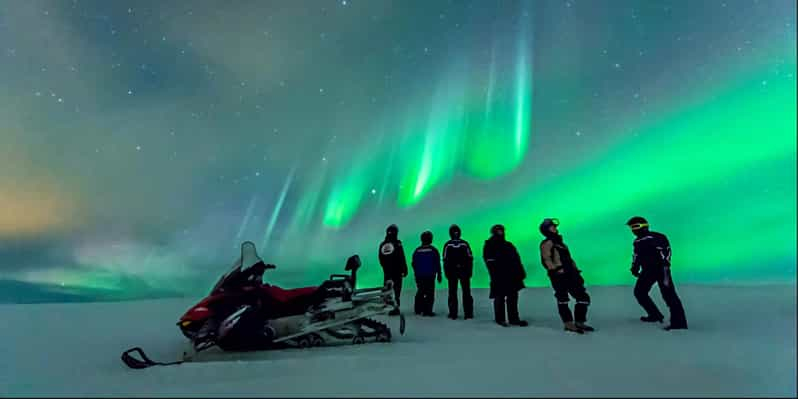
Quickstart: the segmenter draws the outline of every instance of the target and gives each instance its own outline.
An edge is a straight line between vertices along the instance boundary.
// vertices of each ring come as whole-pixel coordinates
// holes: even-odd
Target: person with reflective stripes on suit
[[[590,298],[584,286],[584,280],[572,257],[568,248],[558,230],[559,219],[545,218],[539,227],[540,231],[545,238],[540,245],[541,262],[546,270],[553,288],[559,314],[564,325],[564,330],[582,334],[586,331],[594,331],[594,328],[586,324],[587,311],[590,303]],[[576,301],[573,315],[569,307],[569,295],[574,297]]]
[[[648,222],[644,217],[636,216],[629,219],[627,223],[633,233],[637,237],[634,242],[634,251],[631,272],[637,279],[634,289],[634,295],[641,307],[646,311],[647,315],[640,318],[644,322],[663,322],[664,316],[650,297],[649,292],[654,284],[658,284],[662,297],[670,311],[670,323],[664,330],[687,329],[687,323],[684,309],[680,299],[675,289],[671,274],[671,249],[668,238],[663,234],[650,231]]]
[[[473,319],[473,299],[471,295],[470,282],[473,272],[473,256],[468,242],[461,238],[461,228],[454,224],[449,227],[450,240],[445,243],[443,251],[443,259],[444,273],[448,281],[448,290],[449,288],[448,300],[449,312],[448,317],[453,320],[458,319],[458,282],[462,289],[462,295],[464,319]]]
[[[441,266],[441,259],[438,250],[432,245],[433,235],[430,231],[424,231],[420,237],[422,245],[415,250],[412,256],[412,266],[414,273],[417,286],[417,290],[414,307],[416,315],[421,315],[429,317],[435,316],[433,310],[435,290],[435,279],[438,283],[442,283]]]

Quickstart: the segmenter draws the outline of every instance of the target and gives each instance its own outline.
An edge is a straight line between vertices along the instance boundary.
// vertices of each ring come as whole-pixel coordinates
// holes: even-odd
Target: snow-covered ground
[[[642,324],[638,319],[641,313],[629,287],[589,287],[593,300],[589,320],[599,330],[583,337],[562,331],[550,289],[527,289],[521,293],[521,313],[532,324],[526,328],[504,328],[494,325],[486,290],[475,290],[476,319],[451,321],[445,318],[446,294],[439,290],[435,307],[440,316],[430,319],[409,315],[405,336],[397,335],[393,343],[262,352],[249,361],[195,363],[138,370],[126,369],[118,355],[130,346],[142,346],[155,360],[171,360],[179,357],[186,345],[175,324],[177,317],[196,299],[84,304],[0,305],[0,396],[336,396],[758,396],[796,396],[796,288],[795,284],[739,287],[680,286],[691,330],[674,332],[661,331],[661,325]],[[413,291],[404,294],[404,308],[411,308]],[[659,304],[663,304],[655,287],[652,293]]]

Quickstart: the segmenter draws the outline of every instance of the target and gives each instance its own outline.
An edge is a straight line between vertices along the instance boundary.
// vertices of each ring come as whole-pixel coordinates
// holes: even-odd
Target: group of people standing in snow
[[[448,317],[456,320],[459,316],[458,285],[462,292],[462,306],[464,319],[474,318],[471,284],[474,260],[469,243],[462,239],[460,226],[452,225],[449,229],[450,239],[443,245],[443,257],[433,243],[433,234],[428,230],[420,234],[421,245],[412,253],[411,263],[417,287],[414,304],[415,314],[428,317],[435,316],[433,310],[436,281],[440,284],[445,276],[448,282]],[[666,330],[688,328],[683,307],[674,287],[670,270],[671,249],[666,235],[649,230],[649,224],[644,218],[636,216],[626,222],[636,237],[631,272],[637,279],[633,294],[647,314],[639,319],[644,322],[662,322],[664,317],[648,294],[655,283],[659,285],[663,298],[670,310],[671,320]],[[595,330],[586,323],[590,297],[585,288],[584,281],[568,248],[558,230],[559,220],[547,217],[538,227],[544,238],[540,245],[540,260],[550,279],[557,303],[557,309],[565,330],[580,333]],[[493,226],[483,248],[483,259],[490,277],[490,297],[493,301],[494,321],[501,326],[528,326],[527,322],[519,317],[518,302],[519,291],[525,287],[526,272],[516,247],[505,238],[505,226],[498,224]],[[399,306],[403,279],[408,276],[408,267],[402,243],[398,236],[398,226],[391,224],[386,230],[386,235],[379,247],[379,261],[383,269],[385,282],[392,280],[397,302]],[[570,296],[577,300],[572,313],[569,306]],[[399,314],[398,306],[391,314]]]

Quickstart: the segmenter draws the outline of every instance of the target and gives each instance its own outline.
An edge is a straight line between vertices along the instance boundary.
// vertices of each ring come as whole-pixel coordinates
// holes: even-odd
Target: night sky
[[[549,284],[540,265],[538,224],[545,217],[556,217],[588,285],[633,283],[629,272],[633,237],[623,223],[639,213],[672,239],[675,279],[685,283],[796,281],[796,2],[791,0],[633,1],[619,0],[495,1],[82,1],[10,0],[0,5],[0,301],[116,299],[202,293],[235,261],[241,241],[255,241],[264,260],[279,265],[266,278],[283,286],[316,285],[329,274],[340,272],[348,255],[359,253],[364,263],[360,285],[382,284],[376,249],[388,224],[397,223],[408,254],[419,244],[419,232],[430,228],[440,249],[451,223],[458,223],[478,256],[492,224],[504,223],[508,238],[519,247],[531,287]],[[474,284],[485,287],[488,273],[478,259]]]

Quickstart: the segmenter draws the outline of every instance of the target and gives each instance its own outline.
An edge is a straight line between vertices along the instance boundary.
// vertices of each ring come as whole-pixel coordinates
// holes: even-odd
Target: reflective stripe
[[[569,304],[569,301],[563,301],[565,302],[559,301],[558,300],[558,304],[565,304],[565,305]]]
[[[670,286],[671,283],[670,282],[671,278],[670,273],[670,269],[669,267],[665,267],[664,269],[664,273],[665,275],[663,280],[663,284],[666,286]]]
[[[577,301],[577,304],[590,304],[590,302],[588,301]]]

